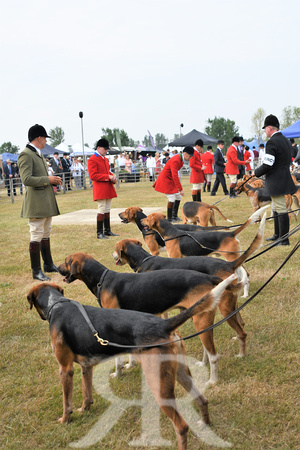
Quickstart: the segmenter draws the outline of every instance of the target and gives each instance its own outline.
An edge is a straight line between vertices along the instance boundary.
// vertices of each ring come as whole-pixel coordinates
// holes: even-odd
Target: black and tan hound
[[[130,346],[125,352],[132,352],[140,362],[150,388],[157,402],[164,413],[172,420],[176,434],[179,449],[187,449],[187,441],[188,425],[177,408],[175,393],[175,379],[192,395],[200,409],[204,423],[209,424],[208,401],[198,390],[194,382],[186,362],[184,346],[182,341],[173,342],[179,335],[174,331],[187,320],[195,314],[199,315],[205,311],[210,311],[215,309],[225,288],[233,281],[234,275],[221,283],[208,294],[191,307],[177,316],[164,320],[153,315],[134,311],[103,309],[97,307],[85,306],[64,297],[62,288],[55,284],[45,283],[34,286],[28,294],[27,298],[31,309],[34,305],[42,320],[48,320],[53,350],[59,365],[59,373],[63,391],[63,416],[58,420],[62,423],[69,422],[72,411],[72,404],[74,361],[81,366],[83,403],[79,411],[89,410],[93,400],[92,386],[93,366],[98,364],[124,351],[124,349],[108,345],[101,345],[91,330],[88,319],[100,338],[111,343]],[[145,349],[135,349],[134,346],[162,344],[166,342],[169,344]],[[84,310],[83,314],[80,307]]]

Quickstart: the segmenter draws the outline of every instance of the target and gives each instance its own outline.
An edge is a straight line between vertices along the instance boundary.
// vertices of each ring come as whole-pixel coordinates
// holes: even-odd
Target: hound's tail
[[[230,220],[225,217],[221,212],[217,206],[211,204],[208,206],[212,209],[213,209],[218,212],[223,219],[231,223],[232,223],[234,222]]]
[[[263,207],[254,212],[245,223],[235,230],[233,233],[234,236],[238,235],[241,231],[242,231],[249,225],[259,220],[260,216],[263,214],[266,209],[270,207],[270,205],[267,205]]]
[[[254,239],[246,251],[242,254],[237,259],[232,262],[232,268],[234,271],[244,263],[257,249],[261,247],[263,241],[266,217],[266,212],[265,212],[260,223],[260,225],[257,233]]]
[[[222,295],[224,291],[237,277],[234,273],[227,278],[221,282],[207,294],[192,306],[183,312],[178,315],[173,317],[166,320],[166,331],[169,333],[175,330],[195,314],[198,314],[215,309],[219,303]]]

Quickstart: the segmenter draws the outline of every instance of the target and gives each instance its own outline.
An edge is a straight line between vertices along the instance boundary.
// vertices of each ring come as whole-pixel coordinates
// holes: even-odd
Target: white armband
[[[265,154],[263,159],[262,162],[262,163],[267,165],[269,166],[273,166],[273,165],[275,161],[275,156],[269,154]]]

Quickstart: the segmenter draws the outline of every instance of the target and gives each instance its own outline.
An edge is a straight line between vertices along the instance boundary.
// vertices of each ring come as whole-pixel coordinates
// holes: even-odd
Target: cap
[[[196,146],[197,145],[201,147],[203,147],[203,140],[202,139],[198,139],[198,141],[197,139],[194,145]]]
[[[194,155],[194,148],[191,146],[186,146],[183,150],[183,154],[184,152],[187,153],[192,156]]]
[[[265,118],[264,125],[262,128],[263,129],[268,126],[271,126],[279,129],[280,128],[279,121],[277,117],[271,114]]]
[[[31,142],[38,137],[42,137],[51,138],[47,133],[44,127],[40,125],[36,124],[30,128],[28,132],[28,138],[29,142]]]
[[[96,148],[98,147],[102,147],[106,149],[109,149],[109,143],[107,139],[103,138],[101,139],[100,139],[97,141]]]

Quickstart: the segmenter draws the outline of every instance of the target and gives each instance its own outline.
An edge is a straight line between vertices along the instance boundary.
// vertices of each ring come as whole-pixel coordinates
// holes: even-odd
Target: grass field
[[[73,399],[74,411],[70,425],[60,425],[57,421],[62,412],[62,392],[58,372],[58,365],[52,352],[47,322],[41,321],[35,309],[30,311],[26,297],[28,292],[37,281],[32,280],[28,253],[29,235],[27,220],[20,218],[21,201],[19,197],[14,204],[0,202],[1,252],[0,267],[0,375],[0,411],[1,417],[0,448],[13,449],[19,448],[66,449],[73,442],[82,438],[95,426],[103,436],[102,441],[93,443],[89,448],[114,449],[129,449],[131,441],[138,440],[143,430],[153,424],[153,437],[159,428],[152,414],[144,416],[139,406],[130,406],[129,401],[139,398],[143,383],[139,366],[126,372],[120,380],[109,379],[108,374],[113,362],[100,366],[96,370],[98,383],[94,393],[94,404],[89,412],[81,414],[75,410],[81,406],[81,378],[79,365],[75,370]],[[299,251],[288,262],[274,279],[242,312],[248,337],[246,358],[235,358],[238,351],[237,342],[232,340],[233,331],[226,323],[214,330],[215,344],[220,355],[219,366],[219,382],[205,390],[205,395],[209,398],[212,440],[189,430],[188,449],[210,449],[230,443],[234,449],[299,449],[299,367],[297,363],[299,344]],[[96,239],[96,206],[92,201],[91,189],[57,196],[61,215],[76,210],[95,208],[95,225],[81,226],[53,226],[51,238],[53,259],[57,265],[73,252],[82,251],[90,254],[110,269],[118,271],[130,271],[129,266],[115,267],[112,257],[115,243],[122,238],[142,238],[136,226],[120,224],[111,226],[121,236],[102,241]],[[246,264],[251,280],[250,296],[272,275],[299,239],[298,233],[291,236],[291,247],[277,247]],[[126,184],[122,184],[111,206],[121,208],[131,206],[158,207],[166,205],[166,197],[154,191],[149,183]],[[218,205],[224,214],[235,223],[242,223],[253,213],[250,203],[244,195],[234,200],[226,199]],[[65,286],[59,274],[51,274],[51,279],[64,287],[66,296],[96,307],[96,300],[80,280]],[[160,434],[170,446],[149,448],[177,448],[175,435],[171,422],[161,413],[160,418]],[[101,394],[101,389],[111,390],[115,396],[123,399],[123,403],[116,405],[107,432],[101,427],[101,420],[112,407],[106,394]],[[197,337],[185,342],[190,362],[202,359],[202,345]],[[246,248],[256,234],[258,226],[254,223],[239,235],[242,250]],[[195,378],[203,386],[208,371],[191,368]],[[180,330],[183,337],[195,331],[190,320]],[[202,200],[211,203],[223,198],[220,190],[215,198],[204,192]],[[191,201],[189,181],[184,179],[185,201]],[[265,236],[273,235],[273,222],[267,220]],[[222,219],[217,217],[217,225],[227,225]],[[195,418],[200,414],[193,405]],[[178,387],[178,397],[184,394]],[[291,229],[297,224],[292,220]],[[146,448],[137,444],[136,448]]]

